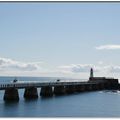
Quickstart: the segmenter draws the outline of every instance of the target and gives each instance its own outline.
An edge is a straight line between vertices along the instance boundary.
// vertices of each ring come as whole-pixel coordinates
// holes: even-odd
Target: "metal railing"
[[[12,87],[20,89],[28,87],[37,87],[52,86],[56,86],[71,85],[78,85],[93,84],[98,84],[95,82],[36,82],[38,83],[32,82],[27,82],[23,83],[10,83],[6,84],[6,83],[4,84],[0,84],[0,90],[3,90],[7,88],[14,88]]]

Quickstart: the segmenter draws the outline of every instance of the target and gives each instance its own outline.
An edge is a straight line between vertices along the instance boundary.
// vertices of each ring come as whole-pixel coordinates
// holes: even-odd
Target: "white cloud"
[[[107,68],[109,72],[113,72],[116,73],[120,72],[120,66],[108,66]]]
[[[95,72],[99,72],[112,73],[116,73],[120,72],[120,65],[117,66],[113,65],[101,65],[103,66],[99,65],[85,64],[70,64],[72,65],[63,66],[59,66],[59,70],[60,68],[61,72],[66,73],[85,73],[89,72],[91,67],[93,68]]]
[[[120,45],[104,45],[96,47],[97,50],[113,50],[120,49]]]
[[[40,67],[39,64],[40,63],[26,63],[17,61],[7,58],[0,58],[0,70],[3,71],[7,70],[8,72],[9,70],[16,71],[16,70],[23,71],[31,71],[36,70]]]
[[[68,73],[78,73],[89,72],[91,67],[94,67],[94,70],[97,71],[98,71],[99,68],[91,64],[70,64],[72,65],[63,66],[59,66],[59,68],[61,71],[65,73],[65,72]]]
[[[98,64],[101,65],[103,64],[103,61],[99,61]]]
[[[0,58],[0,75],[19,75],[36,76],[61,76],[74,77],[78,76],[78,77],[83,75],[84,76],[89,75],[90,68],[92,67],[98,76],[101,75],[102,75],[105,73],[107,76],[109,72],[110,76],[113,73],[120,73],[120,65],[110,65],[105,64],[102,62],[101,61],[96,64],[74,64],[58,66],[54,67],[45,63],[45,64],[42,62],[22,62],[7,58]]]

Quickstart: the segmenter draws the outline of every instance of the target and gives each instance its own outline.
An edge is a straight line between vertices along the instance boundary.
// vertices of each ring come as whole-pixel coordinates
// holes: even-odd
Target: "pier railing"
[[[97,84],[97,82],[91,82],[93,83],[87,82],[28,82],[24,83],[10,83],[0,84],[0,90],[3,90],[7,88],[12,88],[12,87],[16,88],[21,89],[28,87],[36,87],[39,88],[37,87],[50,86],[60,86],[65,85],[63,86],[72,85],[78,85],[93,84]]]

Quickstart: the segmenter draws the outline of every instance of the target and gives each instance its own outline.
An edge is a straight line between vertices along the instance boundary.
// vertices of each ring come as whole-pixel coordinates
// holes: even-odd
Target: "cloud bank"
[[[25,63],[21,62],[6,58],[0,58],[0,70],[4,71],[2,70],[6,71],[5,70],[9,71],[7,70],[17,71],[15,70],[24,71],[30,71],[37,70],[39,67],[38,63]]]
[[[103,66],[99,65],[85,64],[70,64],[72,65],[63,66],[59,66],[59,70],[60,68],[61,72],[66,73],[85,73],[89,72],[91,67],[93,68],[95,72],[104,72],[102,71],[109,73],[116,73],[120,72],[120,65],[117,66],[113,65],[105,65]]]
[[[92,66],[93,68],[93,65],[89,64],[70,64],[72,65],[59,66],[59,68],[60,68],[62,72],[69,73],[74,73],[87,72],[89,71]]]
[[[47,64],[43,65],[43,62],[22,62],[7,58],[0,58],[0,75],[20,75],[37,76],[60,76],[58,75],[65,76],[71,76],[75,77],[80,75],[80,76],[84,74],[89,74],[91,66],[93,68],[96,73],[103,75],[103,73],[106,73],[107,76],[109,72],[111,76],[111,73],[120,73],[120,65],[113,65],[105,64],[101,61],[100,61],[96,64],[74,64],[66,65],[51,67],[51,66]]]
[[[113,50],[120,49],[120,45],[104,45],[96,47],[97,50]]]

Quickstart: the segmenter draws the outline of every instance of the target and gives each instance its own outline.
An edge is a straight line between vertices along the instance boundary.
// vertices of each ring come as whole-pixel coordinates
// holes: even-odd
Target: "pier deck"
[[[4,90],[8,88],[14,88],[12,87],[19,89],[21,89],[29,87],[35,87],[40,88],[38,87],[52,86],[50,87],[54,86],[52,87],[57,86],[62,86],[77,85],[87,85],[85,84],[89,85],[94,84],[98,84],[98,82],[27,82],[23,83],[19,82],[21,83],[17,82],[15,83],[7,83],[3,84],[5,83],[1,84],[0,85],[0,90]]]

